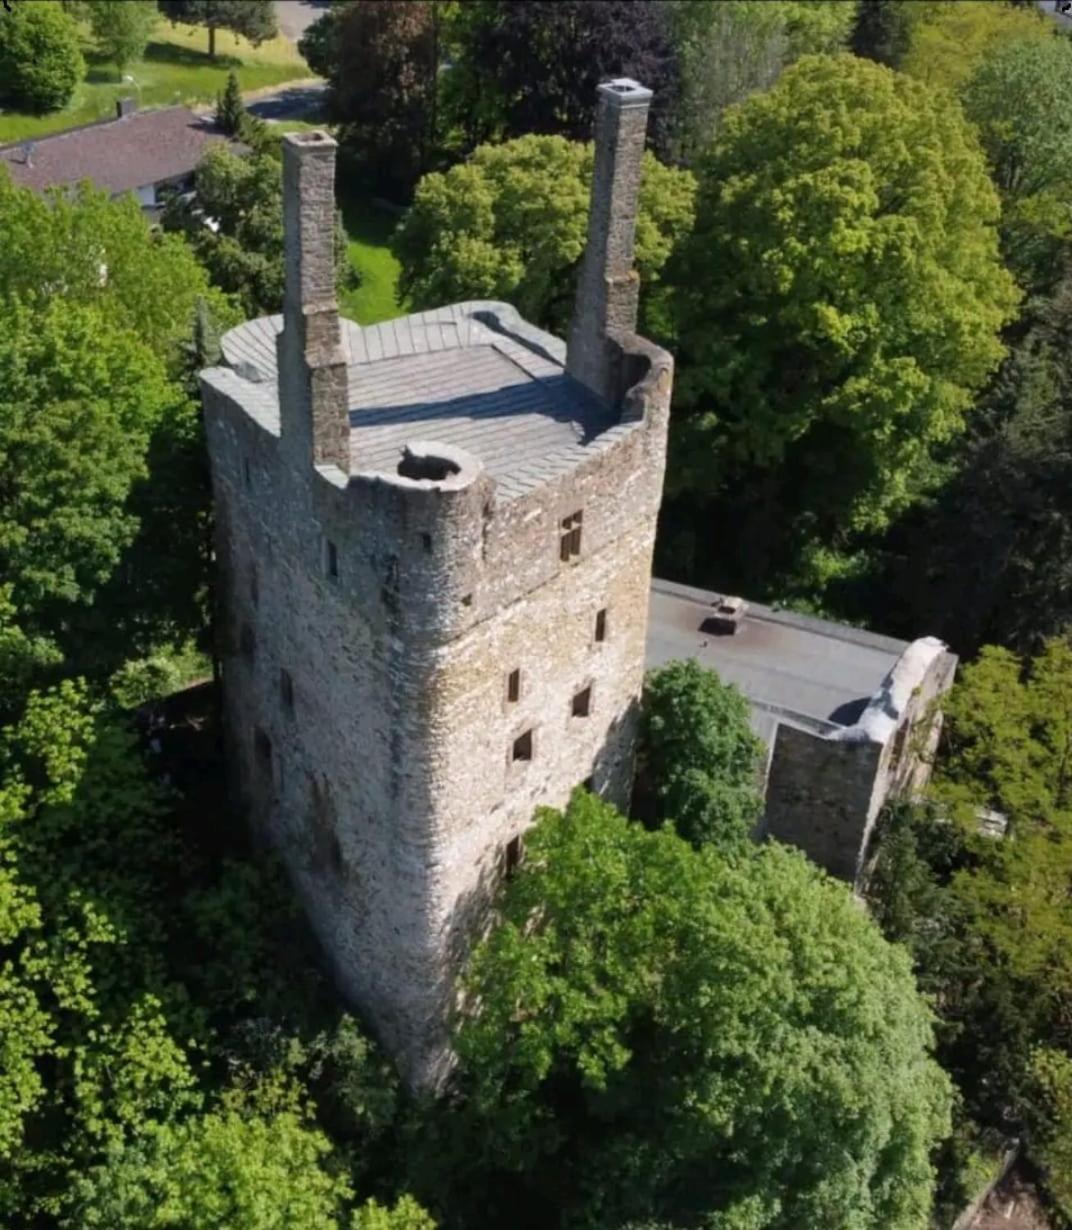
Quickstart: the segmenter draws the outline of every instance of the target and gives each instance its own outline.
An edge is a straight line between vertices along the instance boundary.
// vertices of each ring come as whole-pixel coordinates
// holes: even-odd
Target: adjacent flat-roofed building
[[[0,147],[0,161],[16,184],[39,191],[76,184],[87,180],[117,196],[131,191],[145,210],[156,210],[167,193],[186,191],[193,186],[193,172],[209,146],[223,142],[237,149],[245,149],[217,129],[211,121],[182,106],[138,112],[129,99],[117,103],[117,117]]]
[[[362,1008],[413,1084],[436,1083],[447,1061],[446,1026],[457,966],[492,888],[520,857],[522,837],[539,805],[563,806],[582,782],[624,807],[631,791],[637,708],[643,680],[651,560],[662,488],[672,373],[671,356],[635,335],[638,282],[632,266],[635,217],[650,90],[622,79],[599,87],[591,216],[569,345],[529,324],[504,303],[461,303],[364,328],[339,317],[334,292],[334,141],[320,132],[284,138],[285,297],[283,314],[246,323],[223,338],[225,365],[201,373],[216,510],[225,719],[235,791],[284,859],[346,997]]]
[[[831,873],[854,883],[859,879],[876,817],[890,795],[917,792],[927,782],[941,719],[930,703],[952,685],[957,659],[941,641],[928,637],[910,643],[828,621],[750,603],[734,635],[718,635],[706,629],[719,596],[703,590],[655,579],[652,585],[647,651],[650,668],[681,658],[694,658],[737,686],[751,703],[753,729],[767,745],[765,833],[799,847]]]

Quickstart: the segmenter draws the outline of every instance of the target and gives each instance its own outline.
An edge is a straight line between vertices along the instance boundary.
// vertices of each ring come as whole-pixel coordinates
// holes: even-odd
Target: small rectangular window
[[[516,739],[513,744],[512,755],[512,760],[515,762],[531,761],[533,752],[533,741],[532,730],[525,732]]]
[[[563,519],[561,523],[560,554],[560,560],[565,562],[580,554],[582,512],[578,511]]]
[[[243,472],[245,485],[248,489],[251,485],[251,468],[249,459],[246,456],[243,460]]]
[[[595,623],[595,633],[594,638],[596,642],[602,642],[606,640],[607,615],[607,610],[604,608],[597,612]]]
[[[504,873],[507,878],[512,877],[521,861],[523,853],[523,838],[519,835],[509,841],[504,850]]]
[[[591,687],[589,686],[575,694],[572,701],[572,715],[575,717],[586,717],[590,715],[591,701]]]
[[[294,711],[294,700],[293,685],[291,677],[286,669],[281,669],[280,682],[280,686],[282,702],[284,709],[288,715],[292,715]]]
[[[511,702],[517,702],[520,697],[520,669],[515,669],[509,673],[507,687],[507,699]]]
[[[336,545],[332,541],[326,540],[325,563],[326,571],[329,578],[337,579],[338,575],[338,557]]]

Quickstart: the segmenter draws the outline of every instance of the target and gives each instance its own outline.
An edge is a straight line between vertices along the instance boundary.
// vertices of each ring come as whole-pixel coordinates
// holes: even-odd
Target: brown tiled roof
[[[26,141],[0,147],[0,160],[17,184],[41,190],[49,186],[71,184],[87,179],[115,194],[186,175],[195,168],[208,146],[229,139],[188,108],[180,107],[149,110],[48,135],[34,141],[30,166],[26,162]]]

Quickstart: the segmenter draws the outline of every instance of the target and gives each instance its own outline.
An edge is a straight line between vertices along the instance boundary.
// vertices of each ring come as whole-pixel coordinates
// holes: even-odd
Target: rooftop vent
[[[129,97],[116,99],[116,117],[121,119],[136,112],[137,108],[137,102],[135,98]]]

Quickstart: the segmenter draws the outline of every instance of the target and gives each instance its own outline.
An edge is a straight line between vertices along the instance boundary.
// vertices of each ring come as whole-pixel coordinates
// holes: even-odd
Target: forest
[[[451,1081],[435,1094],[408,1091],[364,1023],[337,1001],[280,866],[253,843],[225,792],[214,671],[213,510],[196,372],[217,362],[224,330],[282,304],[283,256],[279,133],[245,111],[236,78],[218,98],[217,119],[249,152],[211,151],[197,171],[198,209],[176,198],[152,227],[135,202],[92,187],[40,196],[0,171],[0,1001],[0,1221],[14,1230],[106,1227],[110,1230],[537,1230],[923,1230],[949,1227],[1014,1148],[1054,1227],[1072,1224],[1072,37],[1038,4],[971,0],[333,0],[298,44],[309,70],[327,81],[328,122],[340,145],[340,189],[392,202],[400,311],[477,298],[506,299],[540,327],[564,335],[586,234],[596,84],[625,74],[655,91],[636,231],[641,330],[676,356],[669,457],[655,574],[900,637],[940,636],[961,659],[928,792],[881,816],[865,903],[786,846],[753,843],[762,755],[742,694],[690,661],[649,673],[641,703],[642,803],[628,816],[579,787],[564,811],[542,808],[462,973]],[[162,22],[188,22],[212,42],[270,40],[277,28],[251,0],[36,0],[0,15],[0,103],[35,116],[69,104],[84,74],[83,36],[122,71]],[[355,287],[342,209],[338,222],[339,291]]]

